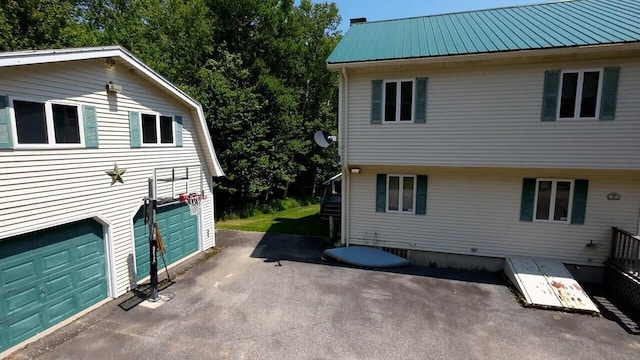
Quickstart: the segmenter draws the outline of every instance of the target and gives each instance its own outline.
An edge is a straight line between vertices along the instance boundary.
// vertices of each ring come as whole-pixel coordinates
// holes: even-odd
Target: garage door
[[[197,217],[190,214],[189,208],[187,204],[177,204],[158,208],[156,218],[166,250],[165,259],[168,265],[182,259],[198,250],[197,224]],[[136,260],[136,268],[137,278],[141,279],[149,275],[150,266],[149,261],[148,226],[144,224],[143,207],[141,208],[134,218],[134,229]],[[159,257],[158,263],[160,268],[162,265],[162,261]]]
[[[89,307],[107,297],[107,282],[103,235],[103,226],[92,220],[86,220],[11,238],[0,240],[0,352]]]

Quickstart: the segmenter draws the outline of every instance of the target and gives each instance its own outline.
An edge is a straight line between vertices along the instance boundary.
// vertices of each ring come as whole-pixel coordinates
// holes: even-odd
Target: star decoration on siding
[[[124,183],[122,175],[126,172],[126,169],[120,169],[117,164],[118,163],[114,163],[114,169],[110,171],[108,171],[104,172],[110,176],[112,180],[111,185],[115,184],[116,180],[117,181],[121,183]]]

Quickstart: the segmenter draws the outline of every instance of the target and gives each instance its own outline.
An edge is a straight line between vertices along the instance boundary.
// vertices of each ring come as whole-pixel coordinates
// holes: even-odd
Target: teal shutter
[[[604,69],[601,104],[600,105],[600,120],[614,120],[615,116],[617,97],[620,67],[608,67]]]
[[[523,181],[521,202],[520,221],[533,221],[533,213],[534,209],[536,180],[535,178],[524,178]]]
[[[586,207],[588,188],[588,180],[574,180],[574,191],[572,207],[571,222],[573,224],[584,224],[586,211]]]
[[[377,174],[376,189],[376,212],[386,212],[386,191],[387,183],[386,185],[387,175],[385,174]]]
[[[182,116],[176,115],[174,116],[175,126],[175,138],[176,146],[178,147],[182,147],[183,145],[183,140],[182,131],[183,127],[182,120]]]
[[[9,100],[7,96],[0,96],[0,149],[10,149],[13,147],[12,136],[11,122],[10,117],[9,104]]]
[[[428,176],[424,175],[417,175],[416,199],[416,215],[426,215],[427,198],[427,194]]]
[[[559,92],[560,74],[560,70],[550,70],[545,72],[544,86],[543,91],[544,91],[543,96],[542,114],[541,121],[556,121],[557,104]]]
[[[414,119],[415,123],[426,123],[426,119],[427,107],[426,109],[427,101],[427,92],[428,78],[417,78],[416,81],[415,109],[415,117]]]
[[[381,124],[382,120],[382,104],[383,80],[373,80],[372,83],[371,106],[371,124]]]
[[[137,148],[141,147],[141,130],[140,113],[131,111],[129,113],[130,137],[130,146],[133,148]]]
[[[82,110],[84,127],[85,147],[88,148],[98,148],[99,146],[98,132],[96,112],[96,107],[94,106],[83,105]]]

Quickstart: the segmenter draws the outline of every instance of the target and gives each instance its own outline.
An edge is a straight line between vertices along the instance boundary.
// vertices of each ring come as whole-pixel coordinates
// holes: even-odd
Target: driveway
[[[325,244],[320,240],[284,235],[218,231],[217,240],[222,252],[195,265],[161,293],[174,298],[156,309],[137,306],[126,312],[117,306],[124,298],[117,299],[53,334],[12,355],[16,360],[37,357],[41,359],[638,359],[640,352],[640,336],[631,334],[617,323],[601,317],[524,308],[520,306],[500,276],[417,267],[404,271],[392,272],[360,269],[323,262],[320,258]]]

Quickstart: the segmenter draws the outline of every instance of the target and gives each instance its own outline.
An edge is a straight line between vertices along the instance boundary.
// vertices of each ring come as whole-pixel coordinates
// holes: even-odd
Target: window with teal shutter
[[[620,67],[609,67],[604,69],[602,92],[602,97],[600,107],[600,120],[614,120],[615,116],[617,97]]]
[[[138,112],[130,111],[129,114],[130,136],[130,146],[133,148],[140,148],[141,144],[140,113]]]
[[[85,144],[86,148],[98,148],[99,146],[98,132],[96,110],[95,106],[82,105],[82,112],[83,116],[84,130]]]
[[[174,115],[175,127],[175,132],[176,132],[175,136],[176,146],[178,147],[182,147],[183,145],[183,135],[182,137],[183,123],[182,116],[178,115]]]
[[[520,219],[522,221],[550,222],[559,223],[584,224],[585,220],[586,207],[588,187],[588,180],[559,179],[541,178],[523,178]],[[573,199],[572,203],[569,199]]]
[[[376,212],[386,212],[386,192],[387,184],[386,182],[387,178],[387,174],[377,174],[376,185]]]
[[[9,101],[7,96],[0,96],[0,149],[10,149],[13,147],[12,134],[11,123],[9,109]]]
[[[522,188],[521,202],[520,221],[533,221],[533,211],[535,199],[536,185],[536,178],[524,178]]]
[[[588,180],[575,180],[574,185],[574,191],[572,208],[571,221],[572,224],[584,224],[585,220],[586,208],[587,197],[588,189]]]
[[[372,83],[371,106],[371,124],[381,124],[382,120],[382,102],[383,84],[383,80],[373,80]]]
[[[542,114],[541,121],[555,121],[556,119],[558,95],[559,90],[560,76],[560,70],[550,70],[545,72],[544,84],[543,91],[543,97]]]
[[[428,176],[424,175],[417,175],[416,199],[416,208],[415,215],[426,215],[427,203],[427,194]]]
[[[415,116],[414,123],[426,123],[427,111],[427,94],[428,78],[417,78],[416,81],[415,111]]]

